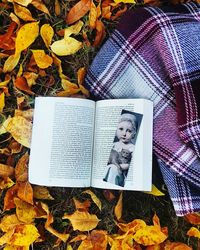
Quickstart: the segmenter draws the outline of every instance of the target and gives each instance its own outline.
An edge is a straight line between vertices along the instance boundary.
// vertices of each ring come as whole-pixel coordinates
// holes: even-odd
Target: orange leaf
[[[0,189],[4,189],[9,188],[14,185],[14,183],[9,177],[5,177],[1,180],[0,181]]]
[[[49,55],[45,54],[44,50],[31,50],[33,54],[35,61],[38,67],[43,69],[47,68],[52,65],[53,61],[53,60]]]
[[[106,19],[110,20],[112,14],[111,10],[111,6],[104,6],[106,7],[102,7],[102,17]]]
[[[197,228],[193,227],[192,227],[188,230],[187,235],[190,236],[196,237],[200,239],[200,232]]]
[[[159,229],[161,229],[159,217],[156,215],[156,212],[153,217],[153,222],[154,226],[158,226]]]
[[[168,241],[165,243],[164,244],[164,250],[192,250],[192,248],[183,243],[179,242],[172,242]],[[153,248],[152,250],[154,250]],[[157,250],[156,248],[155,250]],[[161,249],[162,250],[163,248]]]
[[[120,220],[122,216],[122,206],[123,192],[121,192],[119,198],[119,199],[114,209],[114,213],[118,221],[119,220]]]
[[[6,215],[1,219],[0,228],[3,232],[7,232],[15,227],[16,225],[23,224],[21,221],[19,221],[16,215],[17,214],[12,214],[10,215]]]
[[[15,177],[18,182],[27,182],[28,180],[28,164],[27,166],[29,158],[28,152],[26,152],[18,161],[15,168]]]
[[[115,15],[112,16],[111,19],[112,20],[114,21],[115,20],[119,17],[124,13],[126,12],[128,8],[127,8],[126,4],[123,9],[118,10],[115,14]]]
[[[32,0],[31,3],[32,5],[40,11],[41,11],[50,16],[49,10],[47,8],[42,2],[41,0]]]
[[[14,86],[21,90],[31,95],[34,95],[34,91],[33,93],[28,85],[27,81],[25,77],[19,77],[15,80],[14,84],[16,85]]]
[[[192,214],[188,214],[183,217],[190,223],[196,225],[200,225],[200,213],[190,213]]]
[[[33,204],[33,190],[31,184],[28,182],[19,182],[18,184],[18,188],[17,195],[20,199],[28,203]]]
[[[58,0],[55,0],[55,13],[58,17],[61,13],[61,9],[60,4]]]
[[[31,89],[32,85],[35,85],[36,83],[37,77],[38,79],[38,74],[37,74],[33,72],[25,72],[23,75],[24,78],[25,76],[28,85]]]
[[[89,206],[90,208],[91,202],[89,200],[83,201],[85,202],[80,202],[80,201],[74,198],[73,199],[74,203],[76,208],[76,210],[83,211],[88,211]]]
[[[84,231],[88,231],[94,229],[97,225],[99,221],[99,220],[96,215],[92,214],[87,213],[89,212],[84,212],[76,211],[73,214],[69,215],[65,214],[63,217],[63,219],[69,219],[72,224],[74,230]]]
[[[87,237],[87,236],[83,234],[80,234],[74,238],[71,240],[70,239],[70,243],[74,242],[81,241],[85,240]]]
[[[97,20],[96,23],[96,35],[93,45],[95,47],[99,46],[103,40],[106,34],[105,29],[105,27],[103,23],[99,20]]]
[[[15,22],[11,22],[6,33],[2,35],[0,35],[0,48],[4,49],[4,45],[3,47],[4,44],[9,44],[10,41],[12,44],[11,40],[12,42],[12,37],[14,33],[15,29],[17,25]],[[13,45],[10,49],[12,49],[10,50],[14,49]],[[13,44],[14,46],[14,41]]]
[[[31,0],[13,0],[10,2],[14,2],[26,7],[27,6],[33,1]]]
[[[17,197],[18,185],[17,183],[16,185],[15,185],[8,189],[5,195],[4,200],[4,211],[7,210],[11,210],[9,209],[15,208],[14,198]]]
[[[102,207],[102,206],[101,202],[97,196],[90,190],[87,190],[82,193],[84,193],[89,194],[91,197],[93,201],[97,206],[99,209],[100,211]]]
[[[98,12],[97,14],[97,8],[93,1],[94,0],[92,0],[90,9],[89,18],[89,27],[92,29],[94,29],[96,25],[97,16]]]
[[[43,24],[40,30],[40,34],[47,48],[49,48],[50,45],[54,34],[54,31],[52,27],[48,24],[44,24],[44,26]]]
[[[79,2],[72,7],[67,15],[66,20],[67,24],[71,24],[77,21],[81,18],[90,10],[91,4],[91,0],[80,0]]]
[[[0,177],[6,177],[13,176],[14,172],[14,168],[10,166],[3,164],[0,163]]]
[[[26,8],[17,4],[14,4],[14,11],[16,15],[20,18],[25,21],[35,21],[35,20],[32,16],[31,12]]]
[[[146,227],[146,223],[143,220],[139,219],[134,219],[133,221],[126,224],[124,223],[117,223],[117,226],[124,232],[132,231],[130,232],[133,233],[134,233],[140,229],[141,229]]]

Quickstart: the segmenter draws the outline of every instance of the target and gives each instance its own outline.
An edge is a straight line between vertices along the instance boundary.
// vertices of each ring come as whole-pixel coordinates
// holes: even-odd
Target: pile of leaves
[[[35,96],[74,96],[84,98],[89,98],[89,93],[84,87],[84,78],[88,67],[103,43],[115,27],[121,15],[130,9],[140,7],[146,4],[157,6],[168,3],[166,1],[152,0],[139,1],[131,0],[72,0],[68,1],[58,0],[2,0],[0,4],[0,146],[0,242],[0,249],[9,250],[28,250],[32,245],[32,249],[69,249],[124,250],[132,249],[161,250],[179,250],[199,249],[200,232],[198,228],[200,224],[200,214],[196,213],[180,218],[176,216],[165,186],[161,182],[162,193],[154,185],[151,193],[133,192],[124,192],[90,189],[50,188],[32,185],[28,181],[28,164],[34,102]],[[173,4],[185,1],[172,0]]]

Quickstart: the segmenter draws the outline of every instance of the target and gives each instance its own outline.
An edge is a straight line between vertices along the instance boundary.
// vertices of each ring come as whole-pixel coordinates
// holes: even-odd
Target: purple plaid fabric
[[[112,35],[104,45],[95,58],[88,72],[86,79],[86,86],[95,97],[97,99],[124,98],[146,98],[154,101],[154,123],[153,146],[154,152],[158,159],[160,167],[177,215],[181,216],[188,213],[200,211],[200,92],[200,5],[195,3],[189,3],[170,7],[160,8],[146,7],[127,12]]]

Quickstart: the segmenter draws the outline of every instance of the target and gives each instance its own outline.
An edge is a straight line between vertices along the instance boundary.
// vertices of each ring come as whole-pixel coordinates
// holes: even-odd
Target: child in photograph
[[[120,118],[117,128],[116,135],[117,140],[113,145],[110,155],[107,167],[109,167],[108,168],[104,181],[106,181],[120,186],[124,186],[128,171],[130,163],[134,149],[133,138],[135,137],[137,129],[137,120],[134,114],[128,113],[123,113]]]

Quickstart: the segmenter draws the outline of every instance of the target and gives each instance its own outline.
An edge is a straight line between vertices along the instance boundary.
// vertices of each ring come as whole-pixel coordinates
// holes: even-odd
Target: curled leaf
[[[193,227],[192,227],[187,231],[187,235],[190,236],[196,237],[200,239],[200,232],[197,228]]]
[[[26,8],[17,4],[14,4],[14,11],[16,15],[20,18],[25,21],[35,21],[35,20],[32,16],[31,12]]]
[[[96,35],[93,45],[95,47],[99,46],[103,40],[106,34],[105,29],[105,27],[103,23],[101,22],[103,21],[97,20],[96,23]]]
[[[91,197],[93,201],[101,211],[102,206],[101,202],[95,194],[90,190],[87,190],[82,193],[84,193],[89,194]]]
[[[69,215],[65,214],[63,217],[63,219],[69,219],[72,224],[74,230],[84,231],[88,231],[94,229],[97,225],[99,221],[99,220],[96,215],[92,214],[87,213],[89,212],[84,212],[76,211],[73,214]]]
[[[98,15],[97,10],[97,8],[93,1],[92,0],[91,5],[89,16],[89,27],[92,29],[94,29],[96,25],[97,15]]]
[[[119,199],[114,209],[115,217],[116,215],[117,220],[120,220],[122,216],[122,204],[123,194],[121,191],[119,198]]]
[[[44,24],[44,26],[43,24],[40,30],[40,34],[47,48],[49,48],[50,45],[54,34],[54,31],[52,27],[48,24]]]
[[[15,208],[14,198],[17,197],[18,186],[17,184],[8,189],[5,195],[4,200],[4,211],[7,210],[11,210],[9,209]]]
[[[44,50],[31,50],[32,52],[36,63],[39,68],[43,69],[47,68],[52,65],[53,61],[52,57],[48,56],[50,55],[45,54]]]
[[[166,241],[164,244],[164,250],[192,250],[192,248],[183,243],[179,242],[174,242]],[[147,250],[151,250],[152,249],[148,249],[147,247]],[[154,249],[156,250],[158,249]],[[152,250],[155,250],[153,249]]]
[[[47,8],[42,2],[41,0],[32,0],[31,3],[32,5],[40,11],[41,11],[50,16],[49,10]]]

